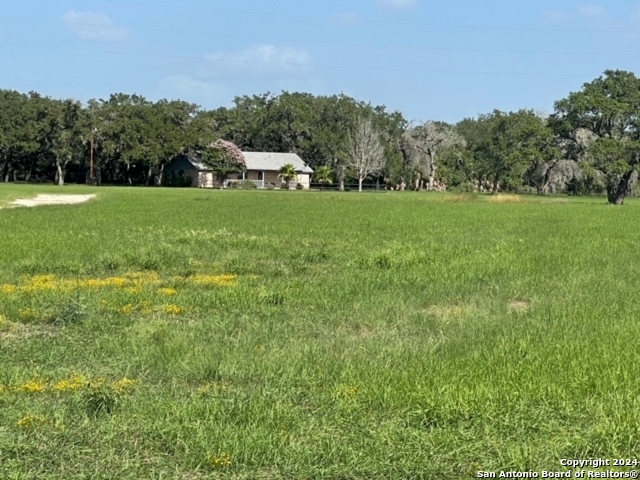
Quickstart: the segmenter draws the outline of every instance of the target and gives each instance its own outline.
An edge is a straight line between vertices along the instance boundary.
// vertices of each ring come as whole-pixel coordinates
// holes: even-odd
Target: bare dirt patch
[[[95,198],[95,194],[85,195],[67,195],[45,194],[38,194],[35,198],[27,199],[19,199],[11,202],[10,206],[15,207],[33,207],[47,205],[68,205],[84,203]]]

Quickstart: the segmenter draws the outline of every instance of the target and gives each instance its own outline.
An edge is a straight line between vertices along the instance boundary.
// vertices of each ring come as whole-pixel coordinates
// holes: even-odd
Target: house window
[[[264,179],[264,172],[258,172],[258,181],[263,181]]]

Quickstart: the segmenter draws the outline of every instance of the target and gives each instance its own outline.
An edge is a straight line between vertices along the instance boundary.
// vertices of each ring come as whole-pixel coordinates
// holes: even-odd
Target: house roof
[[[200,158],[193,156],[186,156],[187,160],[198,170],[203,171],[207,171],[212,170],[212,168],[204,163]]]
[[[291,153],[257,152],[243,152],[245,159],[247,170],[270,171],[278,171],[285,165],[290,164],[294,166],[297,173],[313,173],[313,171],[297,154]]]
[[[312,174],[314,172],[297,154],[291,153],[259,152],[243,152],[247,170],[262,171],[279,171],[285,165],[290,164],[294,166],[296,172]],[[191,155],[186,155],[185,157],[198,171],[210,171],[213,169],[203,162],[199,156]]]

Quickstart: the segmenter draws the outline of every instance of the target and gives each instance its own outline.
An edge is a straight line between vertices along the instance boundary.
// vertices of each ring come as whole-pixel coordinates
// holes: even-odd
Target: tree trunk
[[[56,175],[57,179],[57,183],[60,187],[64,185],[64,173],[62,167],[62,165],[58,162],[57,161],[56,168],[57,166],[57,171]]]
[[[357,191],[362,192],[363,179],[361,176],[359,179],[359,190]]]
[[[492,194],[496,194],[498,191],[499,183],[498,179],[495,179],[493,183],[492,190]]]
[[[433,192],[435,179],[437,168],[437,164],[436,155],[435,151],[429,151],[430,163],[430,169],[428,179],[428,185],[427,189]]]
[[[131,164],[127,163],[126,172],[127,181],[128,185],[132,186],[132,181],[130,171],[130,165]]]
[[[338,158],[334,158],[333,161],[333,165],[335,165],[336,176],[339,184],[339,191],[343,191],[345,190],[345,186],[344,182],[345,178],[345,170],[344,165],[339,164]]]
[[[164,169],[165,165],[163,163],[160,168],[159,174],[157,175],[156,180],[156,186],[162,186],[163,177]]]
[[[150,186],[153,178],[153,167],[151,166],[150,165],[148,171],[147,176],[147,180],[146,182],[147,186]]]
[[[607,187],[607,196],[609,204],[618,205],[623,205],[626,196],[630,194],[632,189],[633,178],[634,170],[630,170],[622,175],[610,180]]]

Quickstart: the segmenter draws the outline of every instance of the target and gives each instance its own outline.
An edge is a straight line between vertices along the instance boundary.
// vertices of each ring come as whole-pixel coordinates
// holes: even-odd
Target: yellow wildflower
[[[119,312],[125,315],[129,315],[133,313],[136,309],[136,307],[132,304],[128,304],[121,308]]]
[[[38,317],[38,313],[36,310],[29,308],[21,308],[18,313],[19,319],[23,321],[33,321],[37,319]]]
[[[113,385],[114,389],[120,392],[123,392],[134,389],[137,385],[139,381],[125,377],[121,379],[114,382]]]
[[[38,275],[32,277],[28,280],[31,285],[41,285],[50,284],[55,282],[55,275]]]
[[[11,294],[15,293],[17,291],[17,287],[15,285],[7,284],[2,284],[4,285],[0,285],[0,293],[8,295]]]
[[[237,275],[229,274],[225,274],[221,275],[196,275],[191,279],[195,284],[203,286],[210,286],[214,285],[221,286],[235,286],[237,282]]]
[[[39,381],[30,381],[16,387],[16,391],[20,392],[29,393],[40,393],[46,390],[47,387],[45,382]]]
[[[17,425],[18,426],[25,429],[29,429],[41,425],[45,422],[45,418],[39,415],[28,414],[18,420]]]
[[[55,282],[55,275],[38,275],[27,279],[27,284],[21,289],[28,292],[44,290],[54,290],[57,286]]]
[[[153,311],[153,305],[148,301],[143,301],[141,305],[140,313],[144,315],[148,315],[152,313]]]
[[[358,392],[358,388],[353,386],[340,385],[337,389],[336,393],[341,396],[345,396],[350,397],[352,398],[356,396]]]
[[[129,281],[125,278],[121,277],[110,277],[112,278],[107,278],[106,281],[109,286],[114,286],[119,288],[123,288]]]
[[[177,294],[177,290],[176,290],[172,288],[163,288],[159,290],[159,293],[163,295],[172,296]]]
[[[180,306],[173,304],[169,304],[171,305],[163,305],[162,308],[164,312],[165,313],[169,315],[177,315],[182,314],[183,310]]]
[[[87,379],[83,376],[77,375],[67,379],[63,379],[58,382],[53,386],[54,390],[61,392],[70,391],[75,391],[79,390],[88,384]]]
[[[154,272],[136,272],[138,273],[129,274],[128,277],[132,280],[135,285],[140,286],[148,285],[152,284],[156,284],[160,282],[160,278],[158,273]]]
[[[217,455],[209,454],[209,461],[211,465],[215,468],[224,468],[230,466],[232,463],[232,458],[230,454],[225,452],[221,452],[223,453]]]

